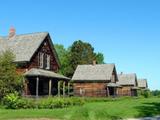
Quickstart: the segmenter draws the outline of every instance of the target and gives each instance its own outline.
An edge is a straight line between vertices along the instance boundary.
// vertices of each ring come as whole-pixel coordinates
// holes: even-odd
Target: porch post
[[[58,81],[58,97],[60,97],[60,81]]]
[[[118,96],[117,95],[116,87],[114,87],[114,97]]]
[[[52,84],[52,80],[50,78],[49,83],[49,96],[51,96],[51,92]]]
[[[26,79],[25,81],[23,78],[24,82],[24,93],[23,91],[24,96],[27,95],[28,95],[28,80]]]
[[[68,82],[68,97],[70,93],[70,82]]]
[[[63,97],[65,97],[65,81],[63,81]]]
[[[119,96],[119,88],[117,86],[116,89],[117,96]]]
[[[39,77],[37,77],[36,82],[36,98],[38,98],[39,92]]]
[[[109,98],[110,94],[109,89],[107,85],[107,95]]]

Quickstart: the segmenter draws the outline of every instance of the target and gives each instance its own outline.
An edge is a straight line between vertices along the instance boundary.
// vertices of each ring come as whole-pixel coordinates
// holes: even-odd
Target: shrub
[[[151,95],[150,91],[146,90],[142,90],[139,92],[141,93],[139,94],[145,98],[149,98]]]
[[[19,97],[17,92],[13,93],[11,93],[5,96],[3,102],[4,100],[4,104],[5,104],[7,108],[16,109],[17,108],[17,104],[19,101]]]
[[[40,99],[36,102],[38,102],[38,108],[43,109],[48,109],[59,108],[63,108],[71,106],[79,105],[83,105],[84,104],[84,100],[80,98],[62,98],[52,97],[50,98],[46,98]]]
[[[11,93],[4,97],[3,102],[7,109],[26,109],[30,108],[35,109],[33,108],[46,109],[65,108],[70,106],[81,105],[85,104],[84,103],[84,100],[80,98],[60,98],[56,97],[42,98],[37,99],[25,98],[19,97],[17,92],[13,93]]]
[[[3,103],[5,106],[5,108],[10,109],[23,109],[32,108],[36,108],[36,103],[35,105],[34,99],[21,98],[18,94],[17,92],[13,92],[15,93],[11,93],[7,95],[3,98]]]

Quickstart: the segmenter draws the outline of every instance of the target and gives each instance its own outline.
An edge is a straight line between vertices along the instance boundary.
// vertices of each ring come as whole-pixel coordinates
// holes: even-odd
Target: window
[[[39,56],[39,60],[38,58],[39,63],[39,67],[42,68],[46,69],[50,69],[50,55],[48,55],[44,53],[40,52],[38,56]]]
[[[39,67],[42,68],[44,67],[44,53],[39,53]]]
[[[48,55],[44,54],[43,59],[43,68],[46,69],[47,67],[47,56]]]
[[[80,89],[79,93],[80,91],[80,95],[84,95],[85,93],[85,89],[81,88]]]
[[[47,55],[47,65],[46,69],[50,69],[50,55]]]
[[[115,76],[113,72],[112,77],[111,83],[112,82],[117,82],[115,80]]]

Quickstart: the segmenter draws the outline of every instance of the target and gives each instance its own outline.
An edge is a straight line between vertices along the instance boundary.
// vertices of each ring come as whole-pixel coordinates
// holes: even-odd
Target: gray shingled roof
[[[72,78],[73,81],[98,81],[111,80],[112,74],[115,67],[115,65],[113,64],[98,64],[96,65],[78,65],[77,69],[76,69],[74,74]]]
[[[136,74],[132,73],[134,74],[118,74],[118,80],[117,84],[122,85],[122,86],[125,85],[132,85],[136,86],[137,81]]]
[[[28,77],[32,77],[36,76],[34,77],[39,76],[43,76],[48,77],[61,79],[70,80],[70,78],[64,76],[53,72],[51,71],[44,70],[42,69],[33,68],[31,69],[24,74],[24,76]]]
[[[138,79],[138,87],[143,88],[147,88],[148,87],[147,83],[147,79]]]
[[[40,33],[35,33],[19,35],[16,35],[11,38],[5,37],[0,37],[0,52],[2,52],[6,50],[11,50],[16,57],[15,62],[23,62],[30,61],[30,60],[35,52],[39,47],[43,41],[49,34],[48,32],[38,32]]]

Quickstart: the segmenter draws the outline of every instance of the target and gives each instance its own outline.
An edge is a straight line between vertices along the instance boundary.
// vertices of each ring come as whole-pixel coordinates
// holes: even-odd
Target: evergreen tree
[[[16,64],[13,63],[15,57],[14,56],[12,53],[13,52],[8,51],[4,52],[4,53],[0,55],[0,98],[4,97],[6,94],[11,93],[16,91],[20,92],[22,89],[22,77],[16,73]]]
[[[96,60],[98,64],[103,64],[104,62],[104,57],[102,53],[96,53],[95,54],[94,49],[91,44],[90,44],[86,42],[84,42],[80,40],[76,41],[67,49],[63,47],[65,46],[58,44],[56,44],[54,45],[60,61],[61,65],[59,72],[64,75],[68,77],[72,77],[73,74],[78,64],[79,65],[88,64],[92,64],[94,60]]]
[[[96,58],[96,54],[94,53],[94,49],[91,45],[91,44],[84,42],[80,40],[76,41],[75,41],[70,48],[70,58],[69,60],[71,68],[70,67],[70,72],[69,76],[72,76],[77,66],[77,65],[88,64],[92,64],[93,60],[97,59]]]

